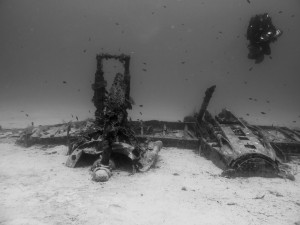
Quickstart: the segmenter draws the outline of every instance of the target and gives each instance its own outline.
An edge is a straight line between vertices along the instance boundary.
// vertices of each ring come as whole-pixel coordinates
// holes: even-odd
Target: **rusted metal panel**
[[[150,121],[142,121],[144,122],[134,121],[130,122],[130,125],[135,133],[138,140],[141,142],[148,140],[156,141],[161,140],[165,147],[174,147],[188,149],[198,149],[199,144],[199,140],[196,135],[196,124],[192,122],[172,122],[152,120]]]
[[[202,121],[205,111],[207,111],[207,108],[211,98],[215,90],[216,86],[217,85],[213,85],[213,86],[207,89],[205,93],[205,96],[202,103],[201,107],[197,116],[197,121],[200,125],[202,122]]]
[[[74,150],[70,156],[68,158],[66,162],[66,166],[72,168],[74,168],[79,161],[83,153],[83,150],[81,149],[78,149]]]
[[[275,151],[278,159],[279,159],[283,162],[287,162],[297,160],[295,161],[300,161],[300,134],[299,134],[295,131],[285,127],[267,126],[259,126],[263,133],[263,134],[270,143]]]
[[[252,132],[251,130],[238,124],[234,125],[226,125],[222,124],[221,127],[227,139],[229,140],[233,150],[232,153],[232,159],[234,160],[245,154],[250,154],[255,153],[262,154],[270,158],[275,161],[276,155],[272,148],[266,148],[260,141]]]
[[[141,163],[141,168],[138,170],[141,172],[145,172],[149,170],[153,165],[156,161],[158,156],[158,154],[161,149],[163,145],[162,141],[155,141],[149,145],[149,148],[151,148],[151,150],[145,152],[145,153],[141,159],[139,161],[140,165]]]
[[[208,156],[213,160],[217,161],[228,168],[240,173],[259,173],[270,172],[275,174],[279,174],[279,170],[278,163],[274,149],[261,138],[263,134],[253,133],[259,131],[251,129],[228,110],[224,110],[214,119],[209,117],[209,121],[204,121],[203,126],[207,129],[207,133],[210,134],[210,138],[202,138],[201,149],[204,155]]]

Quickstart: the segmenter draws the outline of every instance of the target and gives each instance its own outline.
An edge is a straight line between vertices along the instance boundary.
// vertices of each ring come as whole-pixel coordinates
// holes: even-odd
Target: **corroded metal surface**
[[[206,131],[208,135],[206,138],[201,138],[201,147],[200,152],[207,157],[215,162],[220,167],[224,170],[224,176],[230,176],[238,174],[243,175],[269,175],[271,174],[277,176],[286,177],[293,180],[294,178],[286,168],[281,166],[281,164],[278,160],[276,153],[261,131],[254,126],[251,126],[239,119],[228,110],[224,110],[214,119],[209,116],[209,119],[203,123],[206,128]]]

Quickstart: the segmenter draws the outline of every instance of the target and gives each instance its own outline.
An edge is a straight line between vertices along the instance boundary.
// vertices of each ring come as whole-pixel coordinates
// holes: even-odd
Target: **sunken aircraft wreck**
[[[225,109],[215,117],[210,114],[207,108],[216,86],[211,87],[207,89],[199,112],[190,117],[185,117],[184,122],[170,122],[154,120],[148,121],[128,121],[127,110],[132,108],[130,94],[130,74],[129,70],[130,56],[124,54],[120,55],[100,54],[97,58],[97,70],[95,76],[95,81],[92,87],[94,91],[93,102],[96,108],[95,115],[95,120],[83,122],[76,122],[65,124],[27,129],[17,142],[29,146],[35,144],[67,144],[69,148],[66,166],[73,168],[80,165],[84,158],[89,157],[94,163],[91,168],[93,179],[97,181],[107,181],[111,175],[112,169],[118,166],[120,160],[129,162],[132,172],[145,172],[154,164],[159,152],[162,147],[175,147],[195,150],[201,155],[213,161],[215,165],[223,169],[222,175],[227,177],[242,176],[277,176],[293,180],[294,176],[290,173],[290,168],[284,163],[300,159],[300,132],[286,128],[249,125],[245,120],[238,118],[232,113]],[[118,60],[124,66],[124,74],[117,74],[110,89],[107,91],[107,83],[104,78],[103,61],[111,59]]]

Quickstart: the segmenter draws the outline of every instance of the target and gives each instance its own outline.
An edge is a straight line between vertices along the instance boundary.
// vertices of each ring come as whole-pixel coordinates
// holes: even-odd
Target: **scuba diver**
[[[251,18],[248,26],[247,33],[247,38],[250,42],[248,46],[249,51],[248,58],[250,59],[254,59],[255,63],[259,63],[263,61],[264,57],[264,55],[269,55],[271,54],[270,43],[276,41],[278,37],[282,35],[283,32],[279,29],[276,28],[272,23],[271,17],[270,17],[268,13],[264,13],[264,14],[257,15]]]

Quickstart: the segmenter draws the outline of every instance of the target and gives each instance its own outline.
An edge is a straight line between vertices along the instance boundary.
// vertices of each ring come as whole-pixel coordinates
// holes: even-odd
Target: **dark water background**
[[[250,4],[245,0],[99,0],[0,0],[0,125],[7,127],[24,127],[34,122],[35,125],[54,123],[72,120],[71,114],[78,116],[80,120],[92,117],[95,109],[91,101],[93,93],[91,87],[96,69],[96,54],[103,53],[117,54],[122,53],[131,54],[131,94],[136,104],[130,114],[133,119],[157,119],[173,121],[182,120],[184,116],[199,109],[206,89],[213,84],[218,85],[209,107],[213,115],[225,107],[252,123],[282,125],[299,128],[300,122],[300,5],[300,0],[250,0]],[[245,35],[250,17],[267,11],[272,18],[274,25],[283,30],[283,34],[276,43],[271,44],[272,58],[267,57],[260,65],[247,58],[247,41]],[[110,80],[121,68],[119,64],[113,61],[105,64],[106,75]]]

